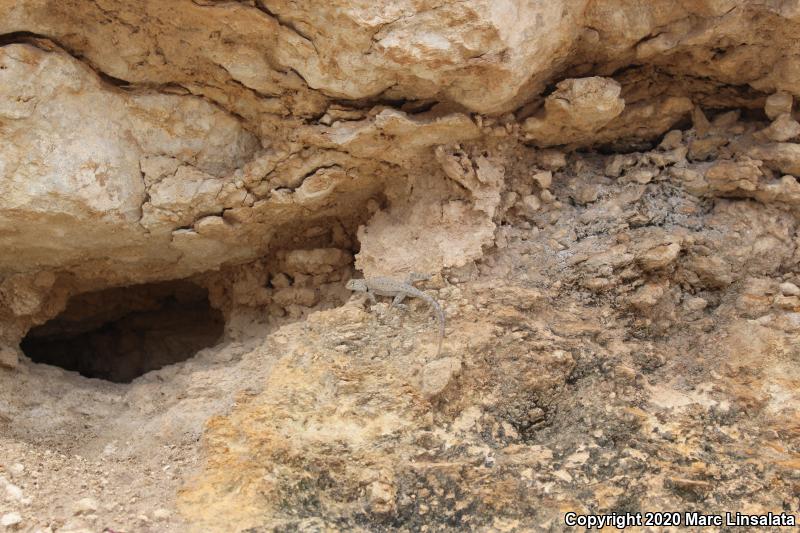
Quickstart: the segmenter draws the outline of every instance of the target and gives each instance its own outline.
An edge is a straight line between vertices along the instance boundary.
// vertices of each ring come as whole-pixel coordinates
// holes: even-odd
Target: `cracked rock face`
[[[666,510],[778,512],[800,506],[792,479],[797,452],[798,383],[800,147],[800,8],[796,2],[562,0],[362,1],[71,0],[52,2],[0,0],[0,490],[0,516],[21,530],[251,531],[277,529],[422,529],[561,530],[561,511]],[[423,303],[401,312],[382,303],[365,307],[344,288],[354,275],[404,277],[413,271],[433,274],[420,288],[437,298],[449,318],[442,357],[435,357],[435,325]]]

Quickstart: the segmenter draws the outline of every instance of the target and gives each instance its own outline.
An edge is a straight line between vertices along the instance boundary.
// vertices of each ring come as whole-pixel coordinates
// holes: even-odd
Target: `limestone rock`
[[[785,282],[780,284],[780,290],[783,295],[788,296],[800,296],[800,288],[796,285],[790,282]]]
[[[16,368],[19,362],[19,358],[17,350],[13,348],[6,346],[0,345],[0,367],[9,368],[11,369]]]
[[[552,183],[552,171],[536,172],[532,178],[542,189],[549,189]]]
[[[648,283],[640,288],[629,299],[630,304],[635,308],[641,310],[646,310],[656,305],[664,294],[664,288],[661,284],[655,283]]]
[[[442,393],[461,372],[462,365],[460,360],[452,357],[445,357],[447,358],[438,359],[427,364],[422,371],[421,393],[427,398],[432,398]]]
[[[781,172],[798,176],[800,173],[800,144],[784,142],[778,142],[755,146],[747,151],[750,157],[764,161],[768,166]]]
[[[680,244],[676,243],[670,243],[657,246],[650,249],[641,254],[637,258],[643,269],[649,271],[663,268],[673,263],[677,258],[681,250]]]
[[[17,512],[11,512],[5,514],[0,517],[0,525],[5,528],[12,529],[16,529],[22,522],[22,516]]]
[[[82,498],[82,499],[75,503],[74,508],[74,514],[78,515],[81,514],[87,514],[95,512],[100,507],[96,499],[90,497]]]
[[[744,161],[740,162],[726,161],[719,161],[707,169],[705,178],[711,188],[717,191],[724,192],[730,192],[740,189],[746,191],[754,191],[757,187],[759,178],[762,173],[757,163],[753,161]]]
[[[793,97],[791,93],[780,91],[767,97],[765,103],[764,110],[768,118],[772,120],[778,119],[781,115],[790,114],[793,106]]]
[[[763,130],[763,134],[770,140],[777,142],[783,142],[795,139],[800,136],[800,123],[793,119],[789,113],[783,113],[778,116],[769,127]]]
[[[536,195],[527,195],[522,198],[520,203],[522,211],[529,217],[534,216],[541,207],[541,202]]]
[[[700,285],[714,287],[725,287],[734,281],[729,266],[722,258],[715,256],[694,256],[686,262],[685,267],[696,274]]]
[[[526,119],[524,127],[527,137],[542,146],[552,146],[577,141],[600,129],[621,113],[625,106],[624,100],[619,97],[622,87],[615,81],[609,78],[592,77],[588,78],[566,80],[559,83],[555,92],[546,99],[543,115]]]
[[[798,95],[800,10],[796,1],[681,0],[676,2],[427,0],[363,1],[74,0],[59,2],[0,0],[0,387],[0,467],[14,476],[4,490],[17,529],[213,531],[445,530],[546,531],[562,528],[565,509],[603,513],[631,506],[623,488],[636,482],[638,509],[682,509],[701,500],[707,511],[773,512],[797,501],[797,453],[786,444],[800,409],[798,389],[800,158],[794,97]],[[344,284],[360,270],[367,276],[430,272],[426,287],[447,313],[447,358],[429,361],[439,332],[424,302],[383,313],[353,305]],[[103,501],[74,502],[92,492]],[[124,373],[130,384],[107,383]]]

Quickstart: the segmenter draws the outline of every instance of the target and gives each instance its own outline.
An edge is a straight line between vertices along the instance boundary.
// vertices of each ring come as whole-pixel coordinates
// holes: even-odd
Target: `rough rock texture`
[[[0,0],[0,525],[25,531],[452,530],[562,530],[564,512],[699,510],[757,512],[797,511],[800,301],[800,124],[795,102],[800,93],[800,4],[795,1],[624,2],[619,0],[331,2],[74,0],[54,2]],[[449,319],[442,357],[436,359],[436,327],[423,302],[404,311],[350,297],[344,282],[356,275],[403,277],[414,270],[435,275],[422,287],[441,302]]]

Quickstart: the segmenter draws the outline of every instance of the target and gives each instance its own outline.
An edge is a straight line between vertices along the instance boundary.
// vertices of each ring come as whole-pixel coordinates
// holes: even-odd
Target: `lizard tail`
[[[433,308],[437,316],[439,323],[439,335],[437,353],[437,358],[440,354],[445,333],[445,318],[444,313],[439,304],[433,298],[426,294],[420,292],[422,298],[426,300],[429,305]]]

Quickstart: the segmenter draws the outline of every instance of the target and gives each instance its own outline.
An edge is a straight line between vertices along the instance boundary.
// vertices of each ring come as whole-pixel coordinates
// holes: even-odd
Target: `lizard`
[[[348,289],[358,292],[364,292],[373,304],[377,303],[376,295],[394,297],[389,308],[395,307],[406,308],[401,302],[407,297],[415,297],[425,300],[434,310],[437,316],[439,324],[439,334],[437,356],[440,354],[445,333],[445,318],[443,310],[436,300],[412,285],[416,282],[430,279],[430,276],[413,273],[404,281],[398,281],[394,279],[385,277],[379,277],[349,280],[346,285]]]

